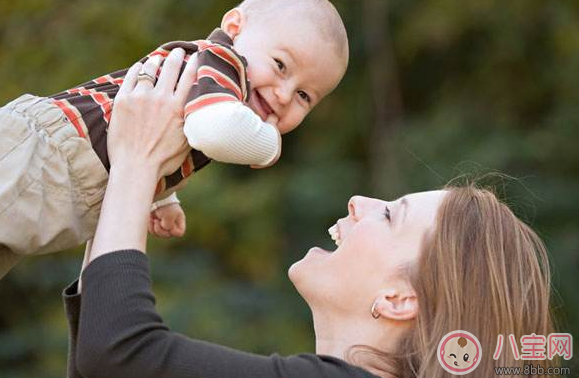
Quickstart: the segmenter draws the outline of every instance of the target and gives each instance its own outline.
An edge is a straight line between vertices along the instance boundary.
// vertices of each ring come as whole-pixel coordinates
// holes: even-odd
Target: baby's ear
[[[244,24],[244,15],[239,8],[234,8],[227,12],[223,17],[221,25],[221,29],[233,40],[239,35],[241,31]]]

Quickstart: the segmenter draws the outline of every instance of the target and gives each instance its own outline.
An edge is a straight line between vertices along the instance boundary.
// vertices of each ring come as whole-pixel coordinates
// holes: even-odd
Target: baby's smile
[[[275,114],[275,112],[268,103],[265,99],[257,90],[253,90],[250,98],[249,103],[250,107],[258,114],[262,121],[266,121],[267,117],[271,114]]]

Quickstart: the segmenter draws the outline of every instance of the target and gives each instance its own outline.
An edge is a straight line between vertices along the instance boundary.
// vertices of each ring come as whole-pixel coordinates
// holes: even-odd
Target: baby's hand
[[[266,168],[273,166],[279,159],[281,155],[282,144],[282,140],[281,135],[277,126],[278,121],[279,123],[279,118],[275,115],[274,114],[270,114],[266,120],[266,124],[267,123],[273,126],[277,132],[279,149],[277,154],[273,161],[268,164],[263,166],[257,165],[251,165],[251,168],[255,169],[259,169]]]
[[[169,238],[170,237],[183,237],[186,228],[185,215],[181,207],[178,203],[175,203],[163,206],[151,212],[148,228],[150,233],[159,237]]]

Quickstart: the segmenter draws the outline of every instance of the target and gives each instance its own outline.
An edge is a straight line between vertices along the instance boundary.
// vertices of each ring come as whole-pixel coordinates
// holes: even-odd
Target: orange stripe
[[[110,122],[111,114],[111,102],[113,102],[106,98],[106,96],[101,93],[94,93],[93,95],[92,93],[92,98],[99,104],[103,112],[104,120],[108,123]]]
[[[94,90],[88,90],[83,87],[78,87],[80,88],[74,88],[69,90],[68,92],[71,94],[75,94],[77,93],[84,96],[90,96],[93,92],[94,94]]]
[[[199,40],[192,42],[197,45],[199,50],[201,51],[206,49],[211,46],[213,46],[213,44],[205,40]]]
[[[72,110],[64,103],[60,101],[57,100],[53,102],[65,113],[65,114],[69,120],[73,125],[76,129],[80,137],[85,138],[87,137],[83,131],[82,127],[78,121],[76,116]]]
[[[167,57],[169,54],[169,52],[165,50],[155,50],[155,51],[149,54],[148,57],[152,57],[157,55],[161,55],[163,57]]]
[[[232,84],[228,79],[229,78],[224,78],[224,75],[220,73],[207,69],[202,68],[198,72],[198,80],[203,77],[207,77],[211,78],[218,84],[222,87],[229,89],[234,92],[237,98],[242,102],[243,97],[240,88]]]
[[[217,45],[213,45],[209,50],[224,60],[225,60],[236,69],[239,73],[243,71],[243,67],[239,65],[242,63],[238,61],[230,56],[222,47]]]
[[[100,77],[95,79],[92,81],[98,84],[103,84],[109,82],[109,79],[106,78],[106,76],[102,76]]]
[[[221,46],[215,45],[209,50],[217,56],[224,60],[234,67],[237,72],[239,76],[241,87],[243,101],[247,100],[246,76],[245,67],[242,61],[232,52],[229,55],[228,50]]]
[[[164,192],[165,184],[165,179],[164,177],[159,180],[159,181],[156,188],[154,196],[160,194],[163,190]]]
[[[188,177],[193,171],[193,165],[191,156],[190,153],[184,162],[181,167],[181,173],[184,178]]]
[[[214,97],[199,101],[187,104],[185,108],[185,116],[186,116],[205,106],[221,102],[236,102],[238,101],[230,96],[220,96],[218,97]]]

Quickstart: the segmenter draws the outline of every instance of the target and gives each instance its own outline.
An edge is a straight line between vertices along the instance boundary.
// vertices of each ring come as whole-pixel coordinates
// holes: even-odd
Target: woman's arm
[[[112,251],[120,249],[134,249],[145,251],[146,247],[147,226],[150,209],[156,185],[160,177],[178,168],[188,152],[188,146],[182,130],[183,122],[183,109],[188,91],[195,79],[195,59],[190,59],[175,89],[184,53],[183,49],[175,49],[168,56],[156,85],[145,79],[139,80],[137,75],[141,69],[154,77],[161,62],[152,58],[142,65],[136,64],[129,71],[116,97],[107,139],[109,156],[111,163],[109,179],[95,236],[93,240],[89,261]]]
[[[102,377],[113,378],[176,378],[180,377],[217,378],[319,378],[373,377],[372,375],[337,358],[307,354],[284,357],[278,355],[264,356],[248,353],[190,338],[170,331],[156,311],[154,294],[151,289],[149,265],[147,256],[139,251],[115,251],[93,261],[82,275],[86,285],[83,290],[77,344],[76,359],[77,369],[84,378]],[[69,313],[74,313],[74,298],[69,298]]]

